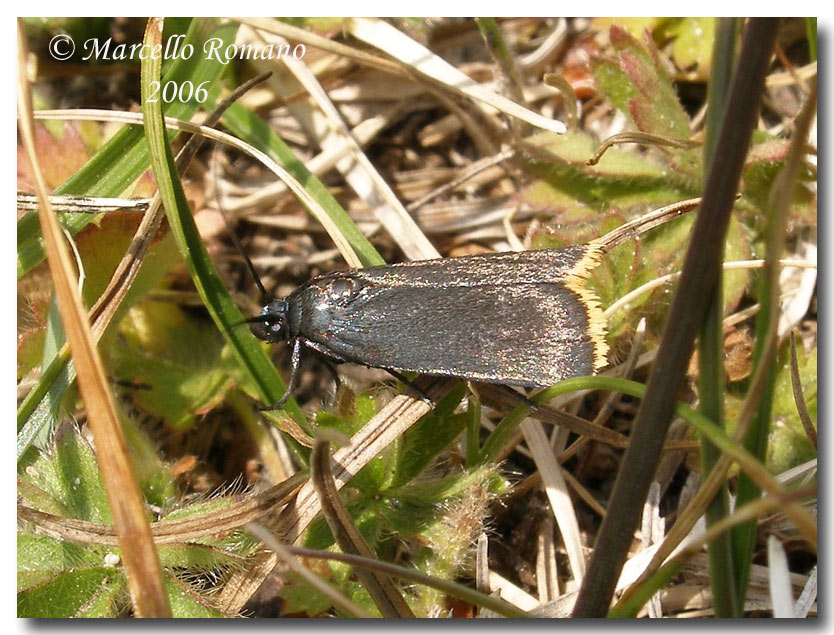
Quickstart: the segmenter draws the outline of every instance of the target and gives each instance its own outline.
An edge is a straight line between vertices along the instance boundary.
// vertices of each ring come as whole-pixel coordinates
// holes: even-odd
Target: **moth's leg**
[[[335,383],[335,391],[337,394],[342,384],[342,381],[335,366],[328,357],[321,355],[317,355],[320,362],[321,362],[332,377]]]
[[[321,345],[308,339],[299,337],[297,339],[301,341],[304,346],[318,354],[315,356],[319,359],[332,376],[335,382],[336,394],[343,383],[334,365],[332,359],[341,362],[349,361],[335,355]]]
[[[397,370],[385,368],[386,371],[397,379],[416,392],[421,399],[434,409],[435,404],[426,394],[426,393],[417,386],[410,380]]]
[[[295,338],[292,343],[291,364],[291,374],[284,395],[275,403],[269,406],[260,408],[261,411],[266,411],[275,410],[282,407],[289,399],[297,387],[301,361],[301,352],[303,343],[302,338]]]

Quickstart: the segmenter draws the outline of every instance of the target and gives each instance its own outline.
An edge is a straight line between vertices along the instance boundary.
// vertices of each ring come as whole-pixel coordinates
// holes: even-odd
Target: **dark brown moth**
[[[284,298],[270,301],[259,315],[247,321],[256,337],[270,342],[287,341],[292,347],[292,372],[286,393],[274,407],[284,404],[295,387],[303,349],[311,349],[334,361],[358,363],[399,373],[403,371],[524,387],[544,387],[570,377],[594,374],[607,363],[606,325],[597,294],[588,286],[588,279],[607,251],[633,236],[697,206],[697,201],[686,201],[640,218],[590,243],[558,249],[488,254],[454,258],[444,258],[335,272],[315,277]]]

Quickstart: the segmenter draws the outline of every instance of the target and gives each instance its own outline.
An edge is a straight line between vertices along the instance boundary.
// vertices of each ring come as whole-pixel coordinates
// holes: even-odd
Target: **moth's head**
[[[259,315],[248,320],[251,332],[259,339],[269,342],[278,342],[288,339],[287,328],[287,320],[288,308],[285,300],[273,300],[264,307]]]

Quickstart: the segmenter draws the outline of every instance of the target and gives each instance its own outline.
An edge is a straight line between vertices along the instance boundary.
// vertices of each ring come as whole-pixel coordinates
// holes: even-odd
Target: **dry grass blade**
[[[726,477],[726,474],[733,462],[733,457],[725,453],[719,459],[712,470],[686,508],[679,516],[643,573],[638,583],[643,582],[662,565],[665,560],[674,552],[692,530],[696,523],[702,516]],[[816,548],[816,525],[813,519],[791,495],[774,480],[761,489],[769,490],[772,496],[769,501],[784,499],[783,508],[802,531],[803,536],[814,549]],[[743,412],[737,423],[734,438],[738,441],[745,431],[753,412]],[[762,384],[764,373],[759,372],[752,382],[751,394],[755,395],[758,385]],[[715,532],[716,523],[709,531]],[[760,479],[764,474],[759,474]]]
[[[641,530],[641,545],[645,549],[662,540],[665,528],[665,524],[661,516],[659,507],[661,494],[659,482],[655,481],[651,485],[648,497],[644,507]],[[651,618],[662,618],[662,609],[659,592],[651,597],[648,606],[648,613]]]
[[[794,618],[794,603],[791,591],[790,574],[785,550],[779,539],[772,535],[768,537],[767,546],[770,583],[770,593],[772,605],[773,617],[780,618]]]
[[[456,178],[440,186],[407,205],[408,211],[412,212],[434,199],[457,188],[482,172],[495,165],[502,163],[515,155],[515,149],[509,149],[492,156],[487,157],[473,163],[464,170],[462,174]]]
[[[169,117],[164,117],[165,126],[199,135],[223,143],[248,155],[260,162],[284,182],[329,234],[349,266],[354,267],[361,266],[361,261],[349,244],[327,214],[297,179],[263,152],[229,134],[207,127]],[[143,125],[144,119],[141,113],[118,112],[92,109],[84,110],[48,110],[35,113],[36,119],[72,119],[84,121],[107,121]]]
[[[798,599],[794,608],[795,616],[801,618],[807,617],[811,610],[816,600],[817,594],[817,566],[815,565],[808,577],[808,579]]]
[[[495,592],[504,600],[524,611],[532,611],[536,609],[540,606],[540,602],[534,597],[512,582],[494,571],[489,571],[489,586]]]
[[[656,146],[666,146],[684,149],[688,149],[698,147],[700,143],[681,140],[647,133],[630,131],[618,134],[606,139],[595,152],[593,156],[586,161],[587,166],[592,166],[597,164],[608,149],[616,145],[628,143],[635,143]]]
[[[400,64],[386,58],[368,53],[326,38],[311,32],[271,18],[240,18],[234,18],[242,24],[271,33],[327,51],[339,56],[391,73],[401,75],[404,71]]]
[[[343,157],[347,156],[354,141],[361,147],[371,142],[387,125],[399,109],[399,106],[394,106],[386,112],[379,115],[363,121],[350,130],[350,139],[340,137],[338,145],[334,145],[316,155],[304,164],[311,174],[320,176],[334,167]],[[229,201],[226,207],[231,212],[267,208],[274,204],[289,191],[284,181],[277,181],[240,198]],[[254,220],[248,213],[249,220]]]
[[[355,18],[349,21],[348,29],[352,35],[385,52],[430,80],[452,92],[481,102],[507,115],[530,124],[535,127],[562,134],[567,130],[562,122],[544,117],[480,85],[437,55],[382,20],[369,18]]]
[[[529,413],[530,417],[546,423],[562,426],[574,433],[611,446],[621,448],[627,447],[629,441],[628,437],[615,431],[567,412],[563,412],[545,404],[539,404],[534,411]],[[484,404],[503,412],[509,411],[518,406],[519,398],[510,391],[497,389],[486,385],[481,393]],[[693,443],[672,441],[664,445],[664,450],[684,450],[696,447]]]
[[[666,590],[662,593],[664,606],[670,615],[674,612],[674,617],[682,618],[697,617],[709,617],[714,615],[714,599],[708,587],[709,579],[706,554],[695,554],[681,570],[681,576],[685,581],[682,585]],[[759,565],[754,565],[751,569],[751,583],[744,604],[744,611],[753,611],[762,612],[771,610],[771,602],[769,594],[767,568]],[[790,574],[793,594],[798,594],[810,580],[810,576]],[[808,611],[816,611],[816,606],[812,603]]]
[[[303,564],[281,544],[267,529],[254,523],[247,525],[248,530],[270,548],[277,558],[287,564],[290,568],[335,605],[341,607],[356,617],[367,618],[372,617],[321,577],[313,572]]]
[[[619,298],[605,309],[604,314],[607,318],[626,307],[637,298],[680,277],[680,272],[673,272],[654,279],[636,288]],[[766,262],[762,259],[752,260],[725,262],[722,266],[724,270],[748,269],[762,268]],[[817,263],[812,261],[789,259],[783,259],[778,262],[781,267],[793,267],[801,269],[817,269]]]
[[[543,523],[538,535],[538,545],[536,563],[536,583],[540,601],[545,603],[557,598],[559,594],[559,579],[556,555],[556,546],[553,536],[553,520],[548,516]]]
[[[350,478],[422,417],[431,410],[431,406],[423,400],[406,394],[396,397],[351,438],[350,445],[339,449],[332,457],[336,486],[339,490]],[[281,521],[281,530],[287,542],[293,542],[299,538],[313,519],[320,512],[320,505],[312,483],[307,483],[300,491],[292,514]],[[420,379],[414,384],[435,402],[444,396],[454,385],[454,380],[436,379]]]
[[[491,589],[489,583],[489,571],[488,552],[489,542],[486,533],[481,533],[478,538],[476,547],[475,566],[475,586],[478,591],[485,594],[491,594]]]
[[[211,512],[177,520],[165,520],[152,523],[150,527],[156,545],[182,543],[225,534],[239,528],[248,523],[257,521],[264,515],[288,504],[306,479],[303,475],[298,474],[277,485],[236,504]],[[119,542],[113,526],[62,517],[19,504],[18,509],[19,517],[35,524],[46,533],[59,539],[85,543],[118,546]]]
[[[669,535],[656,551],[653,549],[645,551],[641,555],[651,556],[651,561],[635,580],[629,589],[623,594],[618,603],[617,608],[628,604],[641,589],[641,585],[647,581],[658,569],[654,566],[659,560],[663,565],[663,569],[674,571],[679,570],[684,563],[699,553],[704,546],[733,527],[763,516],[769,511],[789,505],[797,505],[798,501],[814,494],[817,489],[813,486],[798,488],[788,492],[781,492],[777,495],[768,495],[746,505],[708,528],[705,532],[695,535],[691,532],[682,548],[676,546],[673,557],[670,552],[662,551],[669,541]]]
[[[550,505],[566,547],[573,575],[577,583],[581,583],[585,570],[585,561],[582,547],[580,530],[573,505],[564,476],[540,422],[528,418],[520,424],[527,445],[531,452],[543,482]]]
[[[88,423],[94,435],[96,456],[116,526],[135,614],[140,617],[170,617],[170,608],[162,577],[162,571],[145,514],[144,502],[134,475],[127,447],[109,388],[107,378],[86,313],[72,279],[72,263],[56,216],[52,211],[34,147],[34,128],[30,90],[26,75],[25,36],[18,30],[19,51],[18,66],[19,71],[18,102],[21,135],[34,173],[39,204],[38,211],[50,268],[63,324],[77,370],[79,387],[86,407]]]
[[[436,258],[440,255],[419,228],[352,136],[342,117],[311,70],[301,61],[288,57],[282,61],[319,108],[320,112],[300,106],[293,109],[297,117],[306,120],[307,126],[317,137],[316,142],[325,151],[347,145],[350,155],[336,163],[336,167],[343,175],[346,181],[373,211],[376,217],[409,259],[416,260]],[[287,42],[282,38],[278,38],[279,45]]]
[[[329,441],[316,440],[311,457],[311,480],[318,494],[325,518],[341,550],[345,553],[358,555],[371,559],[377,557],[355,525],[349,513],[339,497],[330,463]],[[390,618],[411,618],[415,617],[390,575],[374,570],[357,569],[355,573],[376,605],[383,617]]]
[[[94,214],[112,212],[141,212],[147,210],[151,202],[151,198],[136,198],[128,199],[103,197],[64,196],[58,195],[50,195],[49,200],[54,212],[89,213]],[[37,197],[21,192],[17,192],[17,209],[23,211],[37,211]]]
[[[351,438],[350,445],[342,448],[334,454],[332,460],[335,484],[338,490],[372,459],[429,411],[432,407],[421,399],[406,395],[397,396]],[[248,572],[235,573],[218,599],[223,611],[237,614],[278,562],[275,554],[264,554]],[[284,513],[279,521],[278,533],[286,543],[293,543],[299,539],[321,509],[320,501],[312,483],[308,482],[300,490],[294,505]],[[435,402],[444,396],[454,385],[454,381],[420,378],[414,385]]]

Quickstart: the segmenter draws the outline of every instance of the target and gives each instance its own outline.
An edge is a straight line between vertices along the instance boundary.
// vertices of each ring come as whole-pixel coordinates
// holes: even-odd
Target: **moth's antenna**
[[[273,315],[265,315],[263,314],[252,317],[247,318],[233,325],[235,326],[245,324],[265,323],[275,319]]]
[[[626,223],[606,234],[592,241],[591,244],[601,247],[603,251],[607,252],[626,241],[663,224],[674,218],[695,210],[701,202],[701,198],[693,198],[671,204],[638,217]]]
[[[252,78],[234,90],[224,99],[217,106],[207,121],[210,126],[215,125],[224,111],[252,88],[270,77],[273,72],[267,71]],[[215,199],[217,203],[228,232],[235,246],[244,258],[257,286],[261,292],[264,302],[272,297],[265,289],[251,262],[242,249],[239,241],[232,229],[218,192],[217,184],[219,180],[216,171],[213,171]],[[199,137],[194,137],[189,140],[191,157],[199,145],[190,143]]]
[[[251,260],[245,252],[238,237],[233,229],[227,213],[223,205],[219,190],[219,161],[217,158],[217,146],[215,143],[215,150],[212,162],[212,176],[214,184],[214,190],[215,200],[224,222],[227,232],[239,254],[242,256],[253,279],[261,294],[261,303],[263,304],[270,300],[273,296],[267,292]]]

